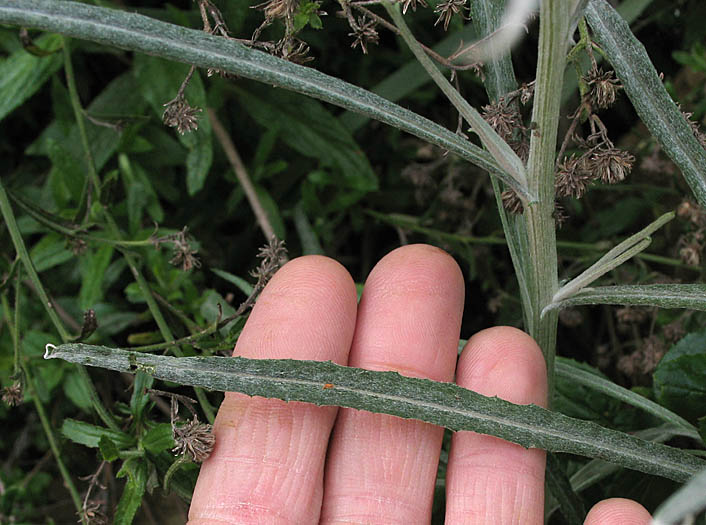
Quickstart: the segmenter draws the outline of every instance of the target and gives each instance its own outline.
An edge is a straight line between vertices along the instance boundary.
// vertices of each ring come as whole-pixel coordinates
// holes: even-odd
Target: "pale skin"
[[[546,371],[541,351],[530,337],[516,328],[498,327],[484,330],[472,337],[457,362],[457,350],[464,299],[464,284],[461,271],[450,255],[429,245],[411,245],[394,250],[378,263],[369,276],[359,306],[353,281],[341,264],[321,256],[307,256],[292,260],[279,270],[262,293],[238,341],[234,354],[251,358],[283,358],[323,360],[374,370],[395,370],[403,375],[453,382],[486,395],[495,395],[515,403],[547,405]],[[443,430],[430,424],[360,411],[258,398],[228,392],[213,426],[217,441],[212,455],[202,466],[189,514],[188,525],[355,523],[387,525],[429,523]],[[446,524],[539,525],[543,522],[545,453],[541,450],[523,448],[500,439],[471,432],[457,432],[453,437],[446,479]],[[641,505],[626,499],[610,499],[593,506],[586,519],[586,525],[648,525],[651,516]]]

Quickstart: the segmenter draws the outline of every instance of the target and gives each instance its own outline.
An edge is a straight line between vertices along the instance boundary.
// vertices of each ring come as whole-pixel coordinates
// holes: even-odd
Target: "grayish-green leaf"
[[[618,385],[600,376],[581,369],[573,360],[557,357],[555,363],[555,374],[577,385],[585,386],[641,409],[670,424],[684,428],[685,434],[700,442],[698,430],[689,422],[673,412],[654,402],[632,391]]]
[[[652,525],[676,525],[683,522],[688,516],[694,516],[706,508],[706,468],[696,475],[686,484],[673,494],[659,507],[655,513],[652,521]]]
[[[238,75],[299,92],[362,114],[393,126],[452,152],[503,180],[520,194],[526,194],[525,189],[499,167],[490,154],[451,131],[433,122],[367,91],[309,68],[294,64],[246,47],[236,42],[149,18],[135,13],[103,8],[69,1],[58,2],[51,0],[25,0],[19,3],[14,0],[0,0],[0,23],[38,28],[121,48],[148,54],[180,62],[190,63],[202,68],[216,68]]]
[[[694,310],[706,311],[706,284],[652,284],[650,285],[631,285],[605,286],[586,288],[569,298],[550,305],[547,310],[579,305],[610,304],[655,306],[663,308],[682,308]]]
[[[665,89],[644,47],[632,33],[627,23],[609,4],[606,0],[591,0],[584,13],[593,31],[595,40],[605,53],[613,66],[639,116],[661,145],[664,150],[680,169],[700,205],[706,208],[706,152],[694,135],[691,127]]]
[[[302,251],[304,255],[309,255],[313,254],[322,255],[324,251],[319,241],[318,237],[311,224],[300,202],[294,209],[293,217],[295,225],[302,247]]]
[[[19,49],[0,62],[0,121],[5,118],[8,114],[39,90],[52,74],[58,70],[62,63],[62,53],[55,53],[42,57],[36,57],[23,49]],[[61,47],[61,37],[57,35],[43,35],[35,41],[36,45],[48,50],[55,50]]]
[[[416,419],[456,430],[471,430],[500,437],[523,446],[594,457],[617,463],[625,467],[683,481],[705,466],[706,462],[678,449],[644,441],[627,434],[604,428],[590,422],[573,419],[533,405],[521,406],[496,398],[489,398],[453,384],[400,376],[397,372],[378,372],[341,366],[330,362],[209,357],[185,358],[151,355],[104,347],[79,344],[66,344],[59,346],[47,345],[45,357],[61,359],[123,372],[144,372],[160,379],[222,391],[237,391],[253,396],[273,397],[290,401],[303,401],[322,406],[342,406]]]
[[[542,315],[553,309],[554,304],[570,298],[594,281],[603,275],[642,251],[651,243],[650,235],[674,218],[675,212],[667,212],[639,232],[631,236],[614,247],[582,273],[561,287],[555,294],[551,303],[544,308]]]

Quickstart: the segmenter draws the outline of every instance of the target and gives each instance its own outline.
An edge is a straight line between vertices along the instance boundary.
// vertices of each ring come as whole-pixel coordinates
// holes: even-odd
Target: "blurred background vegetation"
[[[64,326],[73,335],[91,327],[83,316],[93,310],[98,326],[87,341],[108,346],[132,347],[164,341],[125,255],[133,258],[176,339],[198,333],[217,320],[235,313],[256,280],[248,274],[258,266],[257,251],[267,243],[205,111],[212,107],[239,153],[277,236],[285,241],[290,258],[315,252],[338,259],[360,284],[380,257],[403,243],[428,242],[450,251],[465,273],[467,299],[461,338],[496,324],[522,325],[518,290],[488,176],[468,164],[399,131],[296,94],[249,81],[196,72],[184,94],[189,104],[199,109],[197,130],[183,134],[162,124],[163,106],[174,98],[190,67],[53,35],[0,26],[0,174],[30,256]],[[3,306],[0,328],[0,382],[4,388],[13,385],[13,336],[16,325],[22,359],[33,378],[34,389],[24,389],[24,403],[0,406],[0,523],[75,523],[75,508],[58,472],[36,409],[40,402],[59,440],[60,452],[82,496],[102,460],[112,456],[103,447],[89,448],[73,441],[65,418],[101,425],[73,365],[40,359],[46,343],[60,341],[33,284],[24,271],[16,288],[18,266],[7,223],[0,223],[0,290]],[[678,218],[655,235],[649,251],[611,273],[606,283],[701,282],[704,276],[703,246],[706,241],[706,213],[687,198],[691,193],[678,172],[654,142],[623,95],[611,110],[601,115],[615,144],[637,156],[631,175],[621,185],[594,185],[583,199],[561,201],[568,217],[558,232],[561,276],[576,275],[610,246],[669,210],[678,210]],[[378,42],[368,41],[364,55],[334,2],[310,3],[300,3],[297,38],[309,45],[307,65],[381,94],[453,130],[458,117],[397,38],[378,26]],[[704,329],[704,315],[687,311],[606,307],[564,310],[559,323],[558,353],[595,366],[618,383],[653,397],[652,374],[663,353],[686,335]],[[675,100],[700,124],[706,114],[706,4],[701,0],[627,0],[620,3]],[[148,452],[152,489],[136,518],[139,523],[183,523],[197,467],[185,464],[174,477],[175,490],[166,494],[158,488],[173,458],[168,439]],[[655,421],[617,402],[559,383],[556,409],[626,431],[647,428]],[[616,491],[652,508],[675,488],[670,481],[622,470],[583,495],[588,504]],[[101,198],[121,232],[121,241],[85,193],[85,160],[66,75],[65,52],[69,53],[78,96],[85,109],[87,133],[101,184]],[[407,13],[417,39],[431,46],[444,41],[443,53],[453,51],[459,38],[475,38],[468,22],[454,15],[445,33],[432,6]],[[193,28],[202,27],[197,4],[191,1],[103,0],[94,3],[133,11]],[[131,378],[92,368],[90,373],[103,404],[123,421],[131,434]],[[263,12],[243,0],[219,0],[218,4],[232,36],[248,39],[263,21]],[[241,317],[181,350],[190,355],[229,352],[245,319]],[[105,463],[93,494],[109,517],[120,496],[124,480],[116,478],[122,460]],[[519,82],[533,81],[536,58],[536,24],[512,54]],[[477,109],[489,103],[479,77],[470,71],[459,73],[460,90]],[[167,403],[150,401],[144,428],[168,429]],[[693,421],[706,415],[699,397],[686,404],[674,399],[672,409]],[[278,21],[263,30],[260,40],[277,42],[284,29]],[[567,90],[564,115],[574,112],[580,96]],[[209,392],[208,399],[216,407],[221,394]],[[584,461],[567,458],[571,470]],[[191,388],[174,390],[193,397]]]

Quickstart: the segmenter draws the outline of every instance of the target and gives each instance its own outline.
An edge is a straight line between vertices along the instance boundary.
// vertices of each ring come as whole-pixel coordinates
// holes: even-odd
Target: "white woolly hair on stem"
[[[528,31],[527,22],[535,12],[538,4],[538,0],[510,0],[505,10],[501,24],[496,30],[484,38],[460,49],[448,58],[456,65],[467,65],[480,62],[487,62],[502,56],[508,52],[522,37]]]

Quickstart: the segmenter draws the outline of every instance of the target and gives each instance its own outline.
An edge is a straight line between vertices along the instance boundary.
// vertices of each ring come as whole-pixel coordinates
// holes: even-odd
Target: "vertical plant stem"
[[[552,217],[555,199],[554,180],[555,159],[562,87],[568,41],[571,12],[567,0],[543,0],[540,5],[540,28],[537,71],[532,120],[537,125],[531,136],[528,164],[528,182],[531,193],[537,195],[537,201],[526,206],[524,213],[530,254],[526,262],[531,266],[528,271],[531,300],[533,304],[530,332],[542,349],[547,365],[549,385],[549,399],[551,399],[554,385],[554,362],[558,313],[541,317],[543,307],[550,303],[558,287],[555,223]]]
[[[88,174],[89,180],[93,187],[93,191],[97,201],[100,201],[100,180],[96,169],[87,135],[83,108],[79,97],[71,57],[70,47],[71,41],[66,37],[62,37],[62,46],[64,57],[64,69],[67,82],[67,86],[82,145],[84,150],[86,169]],[[87,190],[87,209],[90,210],[90,190]]]
[[[89,525],[82,512],[82,502],[78,491],[65,464],[64,464],[56,438],[52,430],[51,424],[39,397],[32,375],[28,366],[23,366],[23,370],[26,384],[33,401],[54,458],[64,481],[65,485],[69,491],[73,502],[79,516],[82,524]]]

